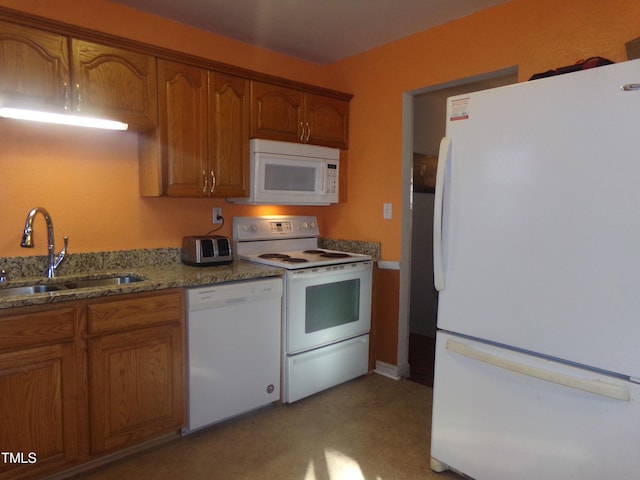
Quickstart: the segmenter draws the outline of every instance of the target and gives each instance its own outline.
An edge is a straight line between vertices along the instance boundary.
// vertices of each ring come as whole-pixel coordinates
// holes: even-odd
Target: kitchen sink
[[[134,275],[115,275],[101,278],[84,278],[72,280],[64,280],[60,279],[59,283],[29,285],[0,288],[0,297],[17,296],[48,293],[85,288],[107,287],[127,284],[139,282],[145,279]]]
[[[0,297],[8,296],[31,295],[31,294],[44,293],[52,292],[61,290],[61,286],[53,285],[29,285],[31,286],[14,287],[4,288],[0,289]]]
[[[78,280],[64,284],[66,288],[71,289],[98,287],[116,286],[126,284],[138,282],[143,280],[142,278],[130,275],[118,276],[103,278]]]

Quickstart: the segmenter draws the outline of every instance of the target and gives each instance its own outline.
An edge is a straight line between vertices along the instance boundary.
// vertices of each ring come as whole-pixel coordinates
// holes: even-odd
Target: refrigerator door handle
[[[607,397],[612,399],[624,401],[630,401],[630,394],[626,386],[611,383],[600,380],[591,380],[577,377],[557,372],[550,371],[521,363],[485,352],[463,343],[455,340],[449,339],[446,344],[446,349],[453,352],[474,360],[511,371],[520,374],[568,387]]]
[[[443,203],[444,189],[444,183],[446,175],[446,171],[451,149],[451,138],[445,137],[441,140],[439,151],[435,187],[433,237],[434,283],[435,287],[439,292],[445,289],[445,279],[442,238]]]

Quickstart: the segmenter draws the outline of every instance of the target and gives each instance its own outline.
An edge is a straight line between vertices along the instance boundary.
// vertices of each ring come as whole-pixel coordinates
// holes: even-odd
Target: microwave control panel
[[[333,194],[337,193],[338,187],[338,164],[332,163],[327,163],[327,179],[326,192],[329,194]]]

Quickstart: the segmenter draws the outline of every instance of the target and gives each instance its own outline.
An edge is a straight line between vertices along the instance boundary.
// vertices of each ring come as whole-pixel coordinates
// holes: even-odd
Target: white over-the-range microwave
[[[227,198],[229,202],[259,205],[326,205],[337,203],[339,199],[339,149],[313,145],[258,139],[251,139],[250,144],[250,197]]]

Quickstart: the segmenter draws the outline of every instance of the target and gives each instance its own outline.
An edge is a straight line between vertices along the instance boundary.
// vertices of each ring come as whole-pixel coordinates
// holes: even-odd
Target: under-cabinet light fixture
[[[14,108],[0,107],[0,117],[50,123],[83,127],[117,130],[128,130],[128,124],[122,122],[78,115],[64,114]]]

